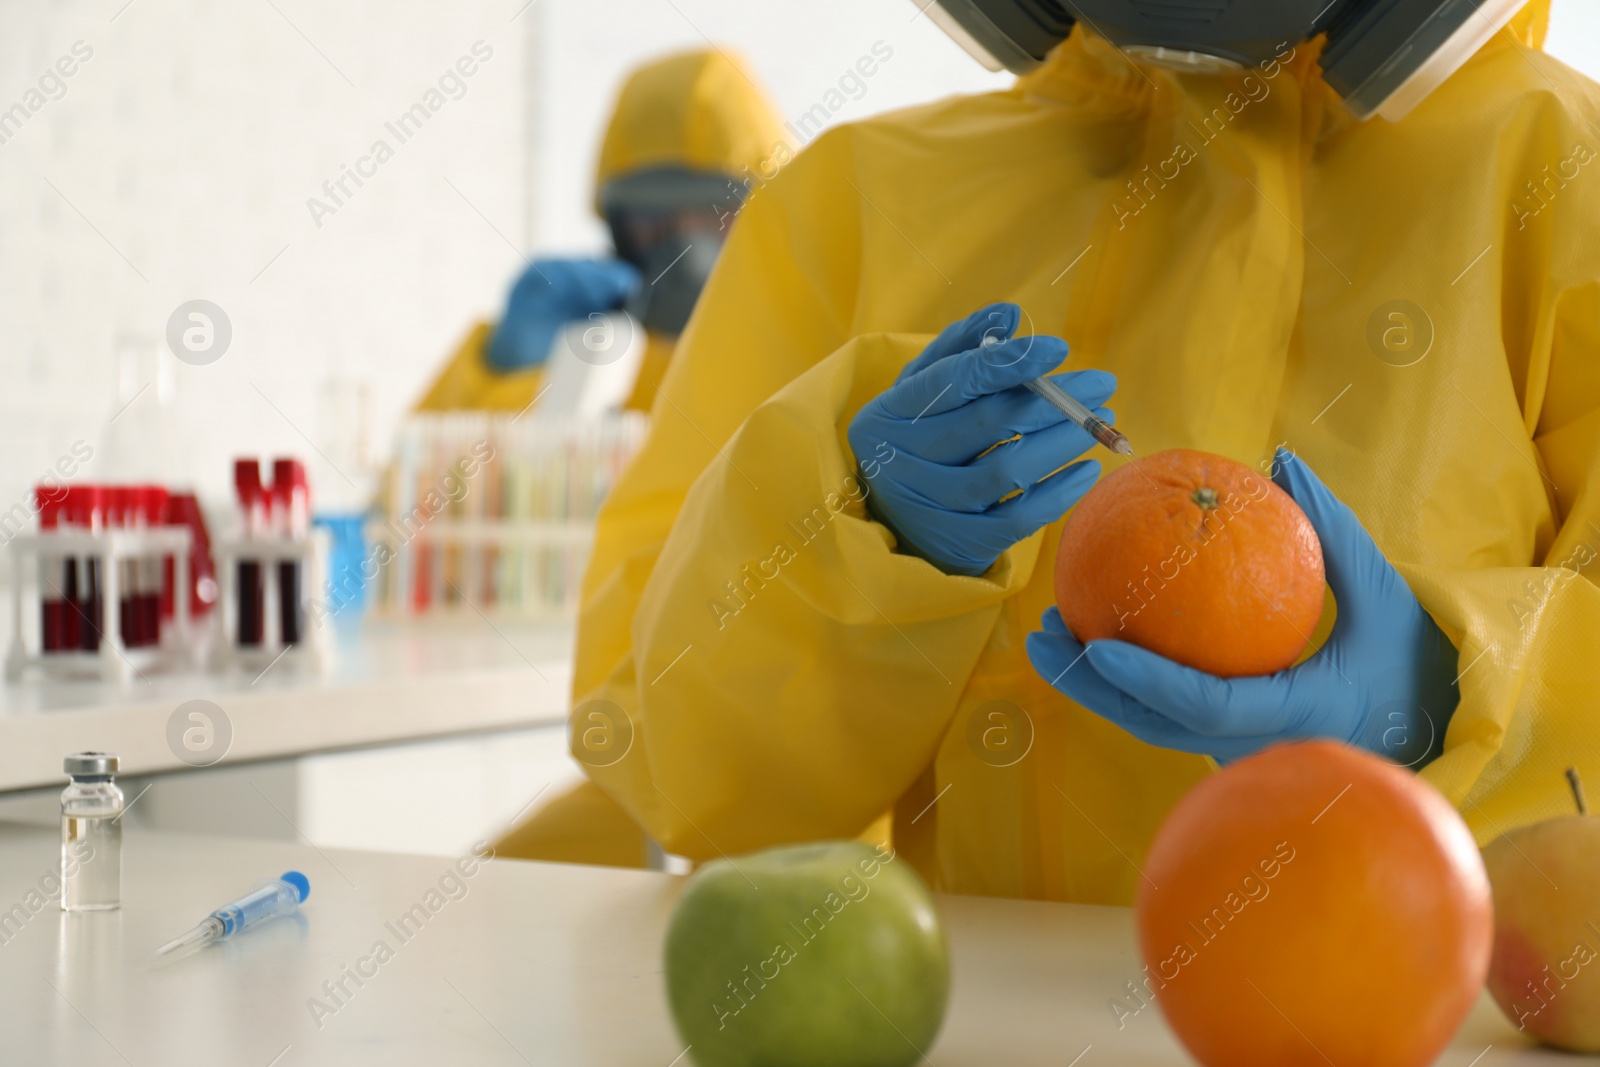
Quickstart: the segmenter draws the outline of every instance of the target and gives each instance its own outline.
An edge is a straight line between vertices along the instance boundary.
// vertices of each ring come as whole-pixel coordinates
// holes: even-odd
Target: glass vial
[[[64,770],[72,779],[61,795],[61,906],[67,912],[113,910],[120,906],[122,827],[120,819],[125,807],[125,796],[112,778],[118,770],[118,758],[113,754],[89,752],[70,755],[64,759]]]

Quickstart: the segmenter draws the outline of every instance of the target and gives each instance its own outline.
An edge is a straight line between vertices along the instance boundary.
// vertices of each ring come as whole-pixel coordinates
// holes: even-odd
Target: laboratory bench
[[[515,730],[564,723],[571,685],[572,626],[564,621],[536,624],[476,616],[369,621],[357,636],[338,642],[332,667],[316,674],[289,658],[266,667],[206,673],[149,671],[123,685],[90,679],[26,678],[0,686],[0,792],[60,785],[63,755],[94,749],[118,754],[123,776],[156,774],[218,763],[217,752],[185,752],[180,738],[190,721],[177,710],[190,701],[206,701],[222,712],[223,721],[213,725],[230,733],[225,758],[229,765],[479,732]]]
[[[30,913],[26,897],[57,864],[59,837],[46,829],[0,825],[0,913],[11,912],[11,926],[0,926],[0,1026],[6,1063],[133,1067],[466,1064],[482,1067],[547,1064],[563,1067],[690,1067],[667,1014],[659,949],[681,876],[495,859],[457,866],[458,857],[385,854],[232,838],[129,832],[125,844],[121,911],[65,915],[51,902]],[[953,994],[946,1025],[924,1061],[942,1067],[1090,1067],[1112,1064],[1152,1067],[1189,1063],[1153,1005],[1120,1021],[1110,1005],[1139,974],[1131,912],[1123,909],[941,895],[953,960]],[[301,911],[157,969],[148,966],[151,953],[226,901],[288,868],[306,873],[312,890]],[[1484,997],[1440,1064],[1455,1067],[1574,1062],[1568,1057],[1531,1047]],[[397,925],[420,905],[426,918]]]

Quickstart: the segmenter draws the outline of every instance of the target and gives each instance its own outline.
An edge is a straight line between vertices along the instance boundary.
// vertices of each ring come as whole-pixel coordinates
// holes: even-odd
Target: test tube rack
[[[325,591],[329,542],[327,531],[316,527],[301,537],[223,538],[212,543],[218,583],[217,619],[222,631],[214,656],[219,668],[239,667],[262,671],[279,662],[322,673],[333,665],[332,624],[320,617],[319,602]],[[281,564],[298,567],[298,597],[292,615],[286,611],[279,574]],[[258,588],[248,599],[241,583],[241,564],[257,566]],[[242,633],[242,603],[253,617],[256,603],[260,606],[259,633]],[[286,615],[298,621],[298,640],[285,640]]]
[[[645,439],[649,419],[638,411],[609,412],[580,420],[534,412],[528,419],[517,413],[460,412],[415,414],[404,420],[379,494],[377,519],[366,528],[373,550],[363,578],[372,583],[371,610],[381,616],[400,617],[435,613],[557,619],[574,615],[601,504]]]
[[[401,527],[387,520],[368,524],[368,542],[388,547],[392,561],[379,588],[380,610],[403,614],[456,608],[466,615],[482,610],[537,619],[567,617],[577,609],[577,595],[596,527],[592,519],[440,519],[407,537]]]
[[[196,665],[202,652],[189,613],[189,563],[193,537],[188,527],[170,527],[88,530],[46,530],[15,535],[9,543],[13,578],[11,582],[12,636],[5,663],[5,677],[13,682],[31,670],[41,671],[48,677],[97,677],[107,681],[125,682],[148,669],[166,667],[179,668]],[[163,623],[160,644],[128,647],[122,623],[124,563],[137,564],[156,556],[171,561],[173,568],[173,615],[170,625]],[[63,597],[61,588],[47,590],[46,567],[58,569],[69,560],[93,561],[98,567],[97,611],[72,601],[60,608],[77,613],[80,627],[90,627],[98,636],[93,649],[45,649],[42,618],[45,601]]]

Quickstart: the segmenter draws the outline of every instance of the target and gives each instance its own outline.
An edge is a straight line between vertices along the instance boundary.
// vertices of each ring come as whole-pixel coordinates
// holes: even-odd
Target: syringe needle
[[[221,938],[223,927],[219,920],[209,917],[194,928],[164,945],[156,951],[153,962],[158,963],[166,962],[186,956]]]

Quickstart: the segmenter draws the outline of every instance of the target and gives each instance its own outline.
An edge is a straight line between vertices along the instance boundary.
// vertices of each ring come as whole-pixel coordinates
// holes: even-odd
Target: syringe
[[[280,915],[293,913],[309,894],[309,880],[299,871],[289,871],[260,888],[216,910],[193,929],[164,945],[155,953],[154,962],[165,962],[188,954]]]
[[[1028,389],[1048,402],[1073,422],[1085,430],[1099,443],[1113,452],[1122,455],[1133,456],[1134,452],[1127,438],[1112,426],[1049,379],[1042,377],[1023,383]]]

